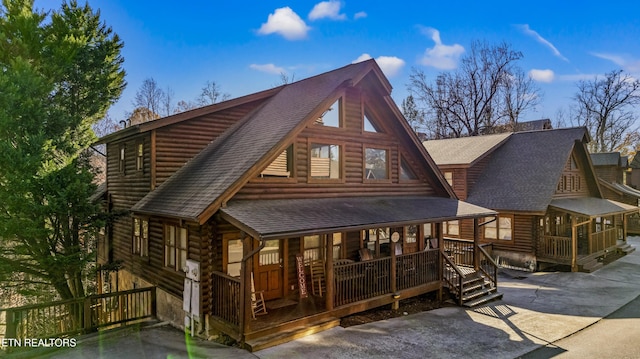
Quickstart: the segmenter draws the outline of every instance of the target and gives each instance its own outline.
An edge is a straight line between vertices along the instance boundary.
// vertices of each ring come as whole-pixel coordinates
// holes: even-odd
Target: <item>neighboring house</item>
[[[502,265],[532,271],[551,264],[569,265],[573,271],[589,271],[600,267],[602,257],[617,249],[618,241],[626,241],[626,215],[639,212],[637,207],[606,199],[595,175],[586,146],[589,136],[585,128],[561,129],[511,133],[423,142],[426,148],[460,199],[470,203],[496,210],[500,214],[495,222],[489,217],[480,232],[481,241],[491,243],[494,256]],[[473,234],[469,220],[444,224],[445,236],[470,239]]]
[[[122,261],[122,269],[104,281],[116,281],[118,290],[151,285],[158,287],[158,312],[161,319],[189,326],[198,333],[220,331],[242,341],[253,351],[275,341],[275,335],[302,335],[337,325],[341,317],[429,292],[442,292],[444,282],[453,284],[461,273],[443,253],[441,222],[492,216],[496,212],[458,200],[390,97],[391,86],[372,59],[283,86],[123,129],[100,140],[107,145],[107,205],[113,211],[128,210],[132,215],[117,219],[105,237],[111,250],[108,262]],[[479,258],[484,252],[477,245],[471,248],[477,269],[490,261]]]
[[[636,189],[640,189],[640,156],[636,153],[633,158],[629,165],[630,172],[627,176],[627,180],[626,184]]]
[[[591,159],[603,193],[605,198],[636,206],[640,205],[640,191],[626,184],[628,177],[631,173],[628,158],[627,156],[623,156],[618,152],[611,152],[607,153],[599,153],[591,154]],[[640,234],[640,217],[637,213],[627,218],[628,222],[627,230],[631,233]]]

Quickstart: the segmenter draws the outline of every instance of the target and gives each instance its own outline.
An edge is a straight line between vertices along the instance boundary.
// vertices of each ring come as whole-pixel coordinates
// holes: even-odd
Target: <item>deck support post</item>
[[[575,215],[571,215],[571,229],[572,247],[571,252],[572,250],[571,259],[571,268],[572,272],[576,272],[578,271],[577,260],[577,253],[578,249],[577,242],[577,219]]]
[[[396,297],[397,286],[396,285],[397,269],[396,246],[400,244],[391,240],[391,249],[390,274],[389,278],[390,282],[390,289],[394,300],[391,305],[392,310],[399,310],[399,301]]]
[[[245,333],[249,331],[252,310],[251,305],[251,282],[252,278],[251,277],[253,270],[253,254],[254,241],[252,237],[248,236],[243,233],[244,236],[242,240],[243,244],[243,260],[241,263],[241,272],[242,280],[240,290],[240,304],[239,313],[240,335],[243,340]]]
[[[474,270],[478,271],[480,267],[479,255],[480,237],[480,231],[479,220],[476,216],[476,218],[473,218],[474,234],[473,258],[473,262]]]
[[[444,275],[444,265],[443,261],[444,253],[443,225],[442,222],[437,222],[435,226],[437,238],[437,244],[440,255],[438,256],[438,260],[439,276],[440,286],[438,292],[438,300],[442,303],[443,295],[443,287],[442,283]]]

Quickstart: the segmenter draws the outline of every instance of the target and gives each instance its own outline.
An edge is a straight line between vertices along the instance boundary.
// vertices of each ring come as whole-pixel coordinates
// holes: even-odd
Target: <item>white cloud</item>
[[[600,53],[591,53],[593,56],[610,61],[617,65],[622,69],[626,71],[631,73],[636,74],[640,73],[640,60],[629,59],[621,55],[614,54]]]
[[[549,69],[533,69],[529,71],[529,77],[535,81],[549,83],[553,81],[555,77],[554,71],[553,71]]]
[[[362,11],[359,12],[358,12],[354,15],[354,19],[366,18],[368,16],[366,12]]]
[[[281,35],[289,40],[297,40],[306,38],[307,33],[310,29],[302,19],[289,7],[283,7],[275,10],[273,14],[269,14],[267,22],[262,24],[261,28],[257,31],[260,34],[266,35],[276,33]]]
[[[544,38],[535,31],[530,28],[528,24],[524,24],[522,25],[515,25],[524,33],[529,36],[533,37],[535,40],[549,48],[552,51],[554,55],[564,61],[569,62],[569,60],[561,54],[557,48],[550,42]]]
[[[339,1],[333,0],[323,1],[315,5],[307,17],[312,21],[317,20],[324,18],[328,18],[334,20],[345,20],[347,15],[339,13],[343,4]]]
[[[271,63],[267,64],[251,64],[249,67],[254,70],[271,74],[275,74],[280,75],[278,74],[286,73],[286,70],[283,68],[275,65]]]
[[[405,61],[397,57],[393,56],[378,56],[375,60],[378,65],[387,77],[393,77],[405,66]],[[351,63],[356,63],[368,60],[372,58],[370,54],[364,53]]]
[[[434,41],[435,46],[426,50],[423,57],[419,61],[422,65],[434,67],[443,70],[449,70],[457,68],[457,62],[459,58],[465,51],[464,47],[458,44],[450,45],[444,45],[441,40],[439,30],[432,28],[424,28],[423,33]]]

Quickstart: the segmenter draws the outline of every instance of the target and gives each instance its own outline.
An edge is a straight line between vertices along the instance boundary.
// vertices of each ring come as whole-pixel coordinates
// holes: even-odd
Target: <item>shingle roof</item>
[[[146,196],[131,209],[135,212],[162,215],[200,221],[200,216],[217,200],[236,183],[291,132],[308,118],[333,93],[348,80],[358,81],[377,66],[374,61],[370,60],[345,67],[284,86],[258,109],[236,124],[223,135],[214,141],[160,186]]]
[[[590,155],[593,166],[618,166],[622,165],[622,160],[620,152],[608,152],[606,153],[593,153]]]
[[[587,197],[581,198],[567,198],[555,199],[551,201],[550,206],[566,211],[582,214],[591,217],[611,215],[626,213],[638,212],[638,207],[606,199]]]
[[[481,206],[499,210],[545,212],[551,200],[564,167],[574,147],[575,141],[583,141],[587,135],[585,127],[514,133],[505,143],[494,151],[488,163],[467,197],[468,202]]]
[[[424,141],[423,144],[437,165],[467,165],[472,163],[495,148],[509,137],[512,133],[503,133],[499,134],[489,135],[437,140]]]
[[[373,226],[393,226],[421,222],[438,221],[462,218],[481,217],[495,215],[494,211],[450,198],[414,196],[410,197],[363,197],[250,201],[246,200],[236,201],[229,201],[226,207],[220,210],[224,218],[253,236],[257,238],[296,236],[321,233],[325,231],[355,230]]]

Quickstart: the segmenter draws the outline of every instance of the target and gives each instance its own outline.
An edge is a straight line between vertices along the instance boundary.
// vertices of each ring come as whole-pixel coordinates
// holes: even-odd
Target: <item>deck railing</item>
[[[548,258],[552,258],[558,260],[566,261],[570,261],[572,257],[572,250],[571,237],[566,237],[542,235],[538,243],[537,254],[539,257]]]
[[[401,290],[440,280],[439,279],[438,272],[438,255],[439,251],[437,249],[396,256],[396,286],[397,290]]]
[[[443,247],[445,254],[451,258],[456,265],[473,266],[474,264],[473,258],[474,252],[473,246],[474,246],[473,241],[464,240],[448,238],[444,238],[444,247]]]
[[[491,245],[479,245],[479,269],[484,275],[492,284],[494,288],[497,288],[497,281],[498,265],[488,252],[486,249]]]
[[[606,249],[616,245],[617,241],[618,233],[618,228],[611,228],[600,232],[596,232],[591,234],[589,242],[589,254],[602,251]]]
[[[359,301],[390,293],[390,281],[389,279],[391,260],[390,256],[385,258],[377,259],[334,266],[334,275],[335,293],[334,302],[336,306],[340,306]]]
[[[119,292],[103,294],[68,300],[3,309],[0,312],[4,312],[6,323],[4,338],[12,338],[16,339],[62,337],[91,332],[104,327],[120,324],[124,324],[156,316],[156,287],[149,287]]]
[[[462,292],[464,275],[458,267],[448,255],[444,254],[443,256],[443,280],[445,284],[449,289],[449,290],[454,297],[458,298],[458,304],[462,306]]]
[[[217,317],[234,326],[239,327],[240,323],[240,287],[241,289],[240,279],[232,277],[220,272],[212,272],[212,279],[213,296],[212,301],[212,315]]]

